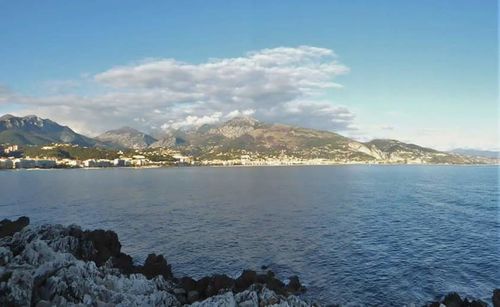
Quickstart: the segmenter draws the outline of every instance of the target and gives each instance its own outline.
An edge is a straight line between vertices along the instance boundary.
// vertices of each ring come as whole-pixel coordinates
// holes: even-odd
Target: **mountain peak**
[[[134,128],[128,126],[124,126],[117,129],[108,131],[105,133],[134,133],[132,134],[139,133],[143,133],[138,130]]]
[[[0,117],[0,121],[4,120],[8,120],[12,118],[16,118],[14,115],[10,114],[6,114]]]
[[[25,119],[42,119],[36,115],[32,114],[30,114],[23,117]]]
[[[98,136],[96,139],[110,146],[118,148],[128,148],[141,149],[146,148],[157,140],[151,136],[144,133],[132,127],[125,126],[118,129],[106,131],[106,132]]]
[[[259,122],[255,119],[251,117],[247,116],[238,116],[240,117],[235,117],[225,122],[218,127],[209,130],[208,133],[212,134],[221,135],[230,139],[234,139],[246,134],[254,130]]]
[[[253,126],[260,122],[256,119],[250,116],[236,116],[238,117],[234,117],[224,123],[223,125],[240,126],[238,125]]]
[[[93,140],[77,133],[65,126],[59,125],[59,124],[48,119],[44,119],[34,115],[29,115],[22,117],[14,116],[10,114],[6,114],[0,118],[0,143],[13,143],[21,145],[37,145],[53,143],[70,143],[85,146],[93,146],[97,143]]]

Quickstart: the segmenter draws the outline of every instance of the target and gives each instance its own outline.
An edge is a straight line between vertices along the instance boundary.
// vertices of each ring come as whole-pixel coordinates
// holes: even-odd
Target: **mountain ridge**
[[[40,145],[58,142],[70,143],[82,146],[101,146],[118,149],[133,149],[138,150],[160,148],[169,148],[197,158],[201,160],[230,160],[246,158],[251,159],[279,159],[323,160],[335,163],[365,162],[370,163],[455,163],[459,164],[484,162],[488,158],[473,157],[440,151],[391,139],[376,139],[366,142],[361,142],[330,131],[318,130],[274,123],[265,123],[248,116],[233,118],[219,124],[207,124],[196,128],[171,130],[167,131],[161,136],[155,137],[128,126],[107,131],[95,138],[90,138],[76,133],[68,127],[60,125],[50,120],[33,115],[21,117],[6,114],[0,118],[0,143],[16,143],[20,145]]]
[[[77,133],[70,128],[59,124],[49,119],[44,119],[34,115],[30,115],[22,117],[19,117],[9,114],[0,117],[0,143],[14,143],[22,145],[41,145],[51,143],[68,143],[83,146],[94,146],[99,145],[97,141],[89,137]]]
[[[148,147],[157,141],[155,138],[134,128],[125,126],[113,130],[109,130],[100,135],[96,137],[96,139],[111,147],[125,149],[129,148],[134,149],[143,149]]]

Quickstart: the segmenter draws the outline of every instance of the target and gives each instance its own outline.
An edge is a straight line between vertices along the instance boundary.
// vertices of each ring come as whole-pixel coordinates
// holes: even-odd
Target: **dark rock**
[[[270,277],[266,282],[266,284],[267,288],[281,295],[286,295],[285,284],[281,281],[280,280],[273,277]]]
[[[84,238],[90,240],[95,250],[95,254],[93,255],[92,259],[87,259],[95,262],[97,266],[100,266],[106,262],[110,257],[116,257],[120,254],[121,246],[116,233],[112,231],[107,231],[99,229],[100,230],[88,231],[84,231]]]
[[[496,289],[493,291],[492,302],[494,307],[500,307],[500,289]]]
[[[138,272],[143,274],[149,279],[150,279],[159,275],[163,276],[166,280],[172,278],[171,266],[167,264],[167,262],[163,255],[158,255],[154,254],[149,254],[143,266],[138,268]]]
[[[201,298],[206,298],[207,296],[206,291],[210,282],[210,277],[206,276],[197,281],[195,289],[199,292]]]
[[[442,303],[448,307],[461,307],[463,302],[459,295],[457,293],[453,292],[446,295]]]
[[[486,307],[488,306],[487,303],[484,302],[480,300],[474,300],[470,302],[469,306],[472,307]],[[463,305],[464,307],[464,304]]]
[[[17,232],[21,230],[28,225],[30,221],[28,217],[24,216],[20,217],[15,221],[11,221],[7,219],[0,221],[0,238],[2,238],[7,236],[11,236]]]
[[[119,269],[121,273],[128,274],[134,273],[135,269],[135,267],[133,263],[133,258],[130,256],[124,253],[120,253],[116,256],[112,258],[112,263],[113,267]]]
[[[178,280],[178,284],[188,293],[191,291],[196,290],[197,282],[193,279],[190,277],[183,277]]]
[[[305,287],[302,286],[300,282],[299,277],[295,275],[289,278],[289,282],[286,286],[287,291],[294,294],[303,292],[305,291]]]
[[[74,280],[73,275],[78,277],[113,274],[120,279],[128,279],[126,275],[138,273],[143,275],[148,279],[158,276],[164,277],[168,282],[162,280],[148,281],[142,278],[133,282],[158,284],[159,291],[166,291],[169,296],[154,297],[161,302],[180,304],[193,303],[229,290],[236,293],[251,289],[253,297],[265,287],[274,292],[266,301],[278,303],[287,296],[304,289],[295,275],[286,286],[270,271],[259,273],[246,269],[236,280],[226,275],[215,275],[204,277],[197,281],[189,277],[174,278],[170,267],[163,255],[149,254],[143,265],[134,265],[132,257],[120,251],[121,245],[115,232],[102,230],[86,231],[75,225],[65,227],[61,225],[44,225],[35,229],[29,228],[23,231],[27,235],[10,237],[4,242],[13,257],[27,248],[29,242],[36,240],[46,241],[46,245],[30,247],[34,251],[49,255],[53,253],[70,253],[74,255],[73,262],[66,263],[67,259],[61,256],[58,263],[33,279],[30,275],[16,276],[18,285],[26,286],[28,295],[16,297],[17,305],[30,305],[35,306],[39,302],[42,307],[47,301],[52,305],[64,305],[71,302],[76,303],[89,302],[88,297],[84,298],[76,287],[87,290],[83,280]],[[3,286],[9,284],[14,275],[11,271],[1,271],[0,276],[0,306],[16,305],[9,297],[13,292]],[[30,223],[28,218],[21,218],[13,222],[5,220],[0,222],[0,232],[4,235],[11,235]],[[133,297],[123,296],[92,298],[92,304],[98,306],[111,305],[111,300],[135,302]],[[113,289],[117,294],[127,289],[118,282]],[[108,284],[105,280],[99,279],[93,281],[84,280],[97,285]],[[84,265],[75,259],[86,261],[93,261],[97,266]],[[0,260],[0,265],[5,265],[1,262],[10,261],[11,255]],[[108,270],[109,266],[118,270]],[[251,305],[253,300],[247,300]],[[285,296],[280,298],[278,294]]]
[[[187,300],[189,304],[196,302],[200,297],[198,291],[194,290],[192,290],[188,292],[187,296]]]
[[[184,289],[180,288],[175,288],[173,291],[175,296],[177,299],[181,304],[185,304],[187,303],[187,299],[186,292]]]
[[[447,294],[442,301],[436,301],[426,304],[427,307],[438,307],[444,305],[448,307],[486,307],[489,305],[488,304],[480,300],[475,300],[469,301],[469,299],[464,297],[463,301],[457,293],[453,292],[448,294]]]
[[[240,276],[235,280],[235,284],[234,289],[237,292],[241,292],[245,290],[253,284],[257,282],[257,274],[255,271],[249,270],[244,270]]]
[[[267,274],[257,274],[257,282],[261,284],[265,284],[266,283],[268,278]]]
[[[12,274],[12,272],[6,272],[1,275],[0,276],[0,283],[5,282],[6,282],[11,278]]]
[[[224,274],[216,274],[216,275],[211,276],[209,284],[205,291],[207,296],[211,296],[216,295],[218,294],[220,290],[227,289],[232,289],[234,285],[234,280],[226,275]]]

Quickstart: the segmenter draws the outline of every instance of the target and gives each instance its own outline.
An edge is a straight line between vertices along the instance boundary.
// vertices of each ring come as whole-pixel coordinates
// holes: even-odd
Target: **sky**
[[[110,129],[128,126],[150,133],[224,121],[235,116],[252,116],[264,122],[276,122],[333,131],[363,141],[375,138],[390,138],[444,150],[455,148],[499,149],[498,56],[498,3],[492,0],[352,1],[175,1],[0,1],[0,115],[8,113],[18,115],[35,114],[69,126],[78,132],[93,136]]]

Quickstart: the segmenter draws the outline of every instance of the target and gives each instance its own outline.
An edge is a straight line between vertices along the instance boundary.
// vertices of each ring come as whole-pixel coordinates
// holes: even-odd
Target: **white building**
[[[61,159],[63,160],[58,160],[56,161],[57,165],[59,165],[65,167],[70,167],[75,168],[73,167],[78,167],[80,166],[79,161],[70,159]]]
[[[113,162],[110,160],[106,159],[102,159],[96,160],[94,159],[84,160],[83,163],[84,167],[111,167],[113,166]]]
[[[18,150],[18,145],[13,145],[9,146],[4,149],[4,153],[8,153],[13,152]]]
[[[191,163],[192,159],[192,157],[188,156],[184,156],[180,154],[174,154],[173,157],[176,161],[176,162],[183,163]]]

